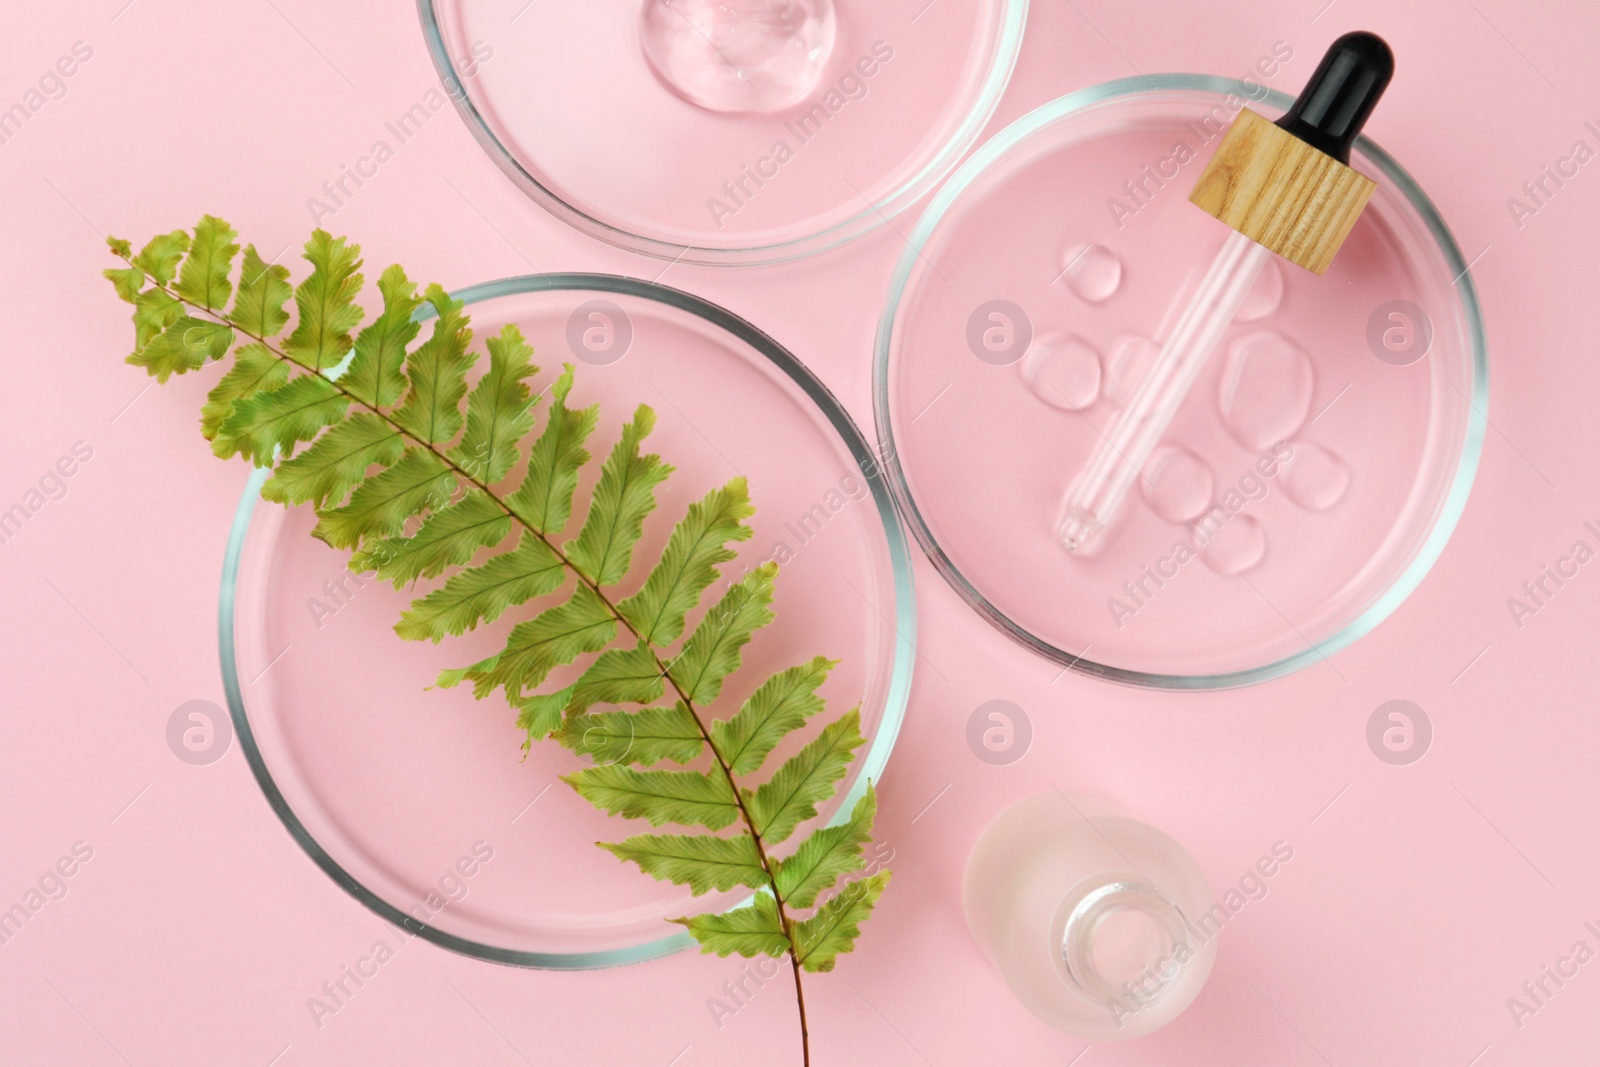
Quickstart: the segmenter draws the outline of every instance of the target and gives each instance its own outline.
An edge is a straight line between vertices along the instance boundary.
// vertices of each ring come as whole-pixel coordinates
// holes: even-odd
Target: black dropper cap
[[[1352,145],[1390,81],[1394,70],[1393,53],[1383,39],[1369,32],[1352,32],[1335,40],[1289,111],[1276,123],[1280,128],[1347,165]]]

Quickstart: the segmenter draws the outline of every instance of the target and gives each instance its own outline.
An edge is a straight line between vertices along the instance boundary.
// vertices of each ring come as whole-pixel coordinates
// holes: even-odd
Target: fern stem
[[[809,1040],[800,961],[793,927],[777,885],[773,868],[755,821],[747,807],[729,765],[713,741],[709,727],[656,650],[622,614],[596,581],[590,580],[550,538],[507,506],[491,488],[446,454],[442,448],[404,428],[380,408],[359,398],[336,379],[329,378],[318,369],[297,361],[271,343],[270,339],[240,328],[229,316],[184,298],[160,282],[152,284],[173,299],[256,342],[281,362],[321,377],[352,402],[381,419],[403,437],[430,451],[450,470],[480,490],[516,524],[539,539],[573,575],[593,593],[611,615],[642,646],[647,648],[664,678],[690,712],[707,746],[730,788],[741,817],[750,834],[775,902],[777,915],[789,948],[788,953],[793,971],[802,1043],[803,1065],[810,1067]],[[118,256],[133,265],[130,256]]]

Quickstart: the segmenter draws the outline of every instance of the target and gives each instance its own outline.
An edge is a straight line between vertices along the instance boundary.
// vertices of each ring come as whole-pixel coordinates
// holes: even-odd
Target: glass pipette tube
[[[1209,268],[1198,289],[1129,402],[1116,417],[1071,487],[1058,537],[1069,553],[1092,554],[1103,531],[1114,523],[1136,479],[1143,475],[1144,468],[1272,252],[1239,232],[1233,230]]]

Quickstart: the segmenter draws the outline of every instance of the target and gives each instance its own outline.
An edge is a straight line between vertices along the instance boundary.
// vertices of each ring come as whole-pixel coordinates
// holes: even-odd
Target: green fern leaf
[[[616,620],[605,603],[589,586],[579,585],[567,602],[513,628],[504,649],[494,657],[468,670],[464,678],[474,681],[474,692],[481,696],[503,687],[512,699],[519,699],[525,691],[540,685],[553,669],[573,662],[578,656],[603,649],[616,635]]]
[[[512,702],[520,710],[516,725],[528,734],[525,749],[534,741],[543,739],[561,726],[564,709],[572,693],[572,687],[549,694],[541,694]]]
[[[235,401],[246,399],[260,393],[281,389],[288,379],[290,367],[288,363],[276,357],[264,345],[253,343],[236,348],[234,364],[210,392],[202,409],[202,433],[209,441],[214,438],[233,409]]]
[[[777,566],[768,561],[751,571],[738,583],[732,586],[720,601],[706,614],[669,667],[670,675],[681,690],[696,704],[710,704],[719,696],[724,678],[738,668],[743,648],[757,630],[769,623],[774,616],[768,607],[773,598]]]
[[[160,382],[165,383],[170,376],[197,369],[226,354],[233,341],[233,330],[227,325],[180,315],[138,351],[126,358],[128,363],[143,367]]]
[[[609,814],[648,820],[653,827],[668,823],[703,826],[713,830],[723,829],[739,818],[739,807],[732,787],[718,769],[709,774],[692,771],[637,771],[619,764],[588,768],[561,778],[586,799]]]
[[[113,283],[119,297],[128,303],[135,304],[145,282],[145,275],[142,269],[132,266],[123,268],[114,268],[103,270],[102,274]],[[115,242],[115,238],[108,238],[108,242]]]
[[[283,308],[294,291],[289,283],[290,271],[286,265],[265,263],[252,244],[245,248],[235,300],[229,316],[239,330],[250,336],[263,339],[275,337],[289,321],[289,315]]]
[[[503,479],[518,459],[517,446],[534,425],[530,390],[524,381],[539,371],[530,361],[533,351],[514,324],[506,324],[499,336],[486,340],[491,365],[467,399],[466,429],[459,444],[448,455],[483,485],[491,486]]]
[[[458,486],[455,476],[434,453],[418,448],[409,448],[392,467],[362,482],[345,506],[321,512],[313,534],[335,548],[355,548],[365,537],[383,537],[398,534],[407,519],[425,509],[446,502]],[[318,378],[303,378],[298,380],[323,380]]]
[[[573,498],[581,469],[592,458],[583,445],[598,423],[598,405],[572,412],[565,405],[573,382],[573,367],[568,363],[550,390],[552,400],[546,428],[531,449],[527,474],[518,490],[506,498],[507,505],[519,519],[552,539],[562,532],[570,518]]]
[[[769,844],[779,843],[791,835],[798,824],[817,815],[815,804],[833,795],[835,783],[846,774],[854,749],[865,743],[859,729],[859,709],[854,709],[824,728],[818,737],[780,767],[771,780],[752,793],[745,791],[744,799],[762,842]]]
[[[138,365],[140,355],[148,344],[175,322],[184,317],[184,306],[163,289],[151,288],[138,293],[134,301],[135,310],[132,318],[135,328],[136,343],[134,352],[127,357],[126,362]]]
[[[778,862],[773,878],[779,895],[788,905],[798,908],[812,907],[819,895],[833,886],[841,876],[861,868],[863,846],[871,840],[872,825],[876,814],[876,794],[870,784],[844,824],[818,829],[809,836],[791,856]]]
[[[337,392],[332,383],[318,375],[301,375],[276,390],[258,393],[235,403],[229,416],[224,420],[213,442],[213,452],[224,458],[237,454],[250,458],[257,466],[270,466],[277,451],[288,457],[296,443],[313,439],[323,428],[344,416],[350,403],[349,398]]]
[[[451,441],[461,428],[463,420],[459,405],[467,390],[465,378],[474,361],[467,351],[472,335],[463,303],[453,299],[436,283],[427,288],[425,298],[437,312],[432,333],[407,359],[405,372],[410,388],[393,417],[396,422],[424,444],[436,445]]]
[[[751,904],[725,913],[673,919],[669,921],[685,926],[701,948],[702,954],[714,953],[721,957],[737,954],[748,959],[762,955],[780,959],[790,948],[774,899],[766,893],[757,893]]]
[[[734,775],[747,775],[759,770],[770,752],[786,734],[804,725],[809,717],[822,710],[824,702],[817,692],[837,662],[820,656],[806,663],[778,673],[762,684],[731,719],[715,721],[711,727],[712,741]]]
[[[746,481],[741,475],[690,506],[685,517],[674,530],[661,557],[638,592],[618,604],[618,609],[643,639],[656,646],[666,646],[682,635],[686,614],[699,603],[701,595],[717,579],[720,565],[735,559],[736,553],[725,546],[730,542],[749,540],[753,532],[743,521],[753,515]]]
[[[648,704],[659,698],[665,690],[664,675],[660,664],[648,645],[633,648],[608,650],[596,659],[577,681],[567,711],[580,716],[598,703],[623,703]]]
[[[351,330],[360,325],[363,310],[353,302],[365,281],[360,273],[359,247],[318,228],[306,243],[303,254],[314,270],[293,292],[299,316],[296,327],[284,343],[283,350],[288,357],[308,369],[319,373],[340,363],[352,349]]]
[[[721,892],[739,885],[758,889],[768,885],[768,877],[754,839],[747,833],[733,837],[698,835],[639,835],[618,843],[599,843],[600,847],[626,862],[631,862],[656,879],[688,886],[695,897],[713,890]]]
[[[849,885],[827,903],[812,917],[796,924],[794,934],[796,958],[808,973],[833,971],[838,955],[851,951],[860,932],[860,925],[867,920],[891,877],[891,872],[885,870]]]
[[[175,278],[180,260],[190,247],[190,235],[182,229],[159,235],[150,240],[133,260],[132,264],[142,270],[157,286],[165,286]]]
[[[350,364],[339,378],[340,384],[362,403],[375,408],[387,408],[399,400],[407,384],[402,371],[408,348],[420,331],[420,325],[413,316],[423,301],[417,294],[415,285],[398,264],[384,270],[377,283],[384,305],[382,313],[356,335]]]
[[[369,413],[357,413],[332,427],[309,448],[298,455],[278,464],[271,479],[262,486],[262,496],[268,500],[295,505],[311,501],[318,507],[341,503],[374,465],[388,467],[397,461],[404,449],[403,436],[380,417]],[[249,376],[257,365],[241,355],[234,368],[218,387],[228,384],[228,378],[244,367]],[[269,356],[275,366],[287,372],[288,365]],[[262,368],[262,375],[271,374],[271,369]]]
[[[687,765],[704,750],[704,740],[695,716],[681,701],[670,707],[648,707],[635,712],[613,711],[584,715],[568,715],[555,737],[564,747],[599,764],[626,764],[646,767],[666,761]]]
[[[502,509],[480,490],[472,489],[458,502],[433,511],[412,537],[368,539],[363,550],[352,557],[351,566],[358,572],[375,570],[379,579],[391,582],[397,589],[419,578],[435,577],[446,569],[469,562],[478,549],[498,544],[510,534],[511,520]]]
[[[178,297],[187,302],[214,311],[222,311],[232,291],[232,285],[229,279],[233,258],[240,250],[234,239],[238,234],[227,222],[210,215],[203,215],[195,227],[187,258],[183,261],[175,289]]]
[[[483,622],[491,622],[512,606],[554,591],[565,581],[566,567],[552,551],[532,533],[525,533],[514,550],[496,556],[477,567],[457,572],[442,587],[413,602],[394,629],[403,639],[441,641],[445,635],[459,635]]]
[[[622,436],[604,463],[587,518],[576,539],[567,546],[567,556],[583,575],[601,586],[614,585],[626,576],[634,548],[641,535],[644,518],[655,508],[654,490],[673,470],[655,454],[641,455],[638,447],[655,425],[655,413],[641,404],[623,429]]]

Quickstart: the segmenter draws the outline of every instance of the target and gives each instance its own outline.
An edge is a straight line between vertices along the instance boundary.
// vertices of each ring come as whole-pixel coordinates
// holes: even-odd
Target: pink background
[[[896,879],[859,952],[807,985],[817,1063],[907,1064],[1534,1064],[1591,1062],[1600,1052],[1600,960],[1590,962],[1519,1028],[1505,1002],[1600,923],[1600,864],[1593,833],[1600,753],[1593,646],[1600,609],[1593,563],[1518,630],[1505,603],[1600,518],[1592,400],[1600,378],[1591,331],[1600,180],[1592,163],[1519,228],[1506,202],[1600,121],[1599,16],[1590,5],[1479,0],[1185,3],[1038,2],[1000,124],[1068,90],[1141,71],[1241,72],[1280,38],[1310,58],[1346,28],[1381,31],[1400,55],[1400,76],[1371,128],[1433,195],[1474,267],[1487,310],[1494,375],[1491,428],[1476,489],[1454,540],[1423,587],[1376,632],[1326,665],[1248,692],[1195,696],[1132,692],[1057,673],[978,621],[920,560],[921,659],[907,724],[883,788],[879,835],[894,847]],[[94,55],[0,153],[7,226],[0,268],[8,300],[0,507],[10,507],[78,440],[95,454],[0,553],[3,598],[0,907],[9,907],[80,840],[94,856],[0,953],[0,1063],[105,1064],[567,1063],[681,1065],[798,1061],[791,991],[773,984],[718,1029],[705,1006],[739,963],[685,955],[619,971],[564,974],[509,970],[411,942],[336,1015],[315,1026],[305,1001],[391,931],[321,875],[277,823],[235,749],[207,768],[178,762],[163,737],[168,715],[188,699],[221,700],[213,622],[224,539],[247,468],[212,460],[191,428],[205,382],[155,389],[118,360],[128,347],[127,316],[101,280],[101,230],[139,238],[215,211],[270,253],[310,229],[305,200],[436,82],[410,5],[96,0],[13,11],[0,58],[0,107],[9,106],[80,39]],[[1088,1048],[1027,1016],[972,945],[959,910],[960,873],[973,839],[997,811],[1052,786],[1103,793],[1188,843],[1219,895],[1280,839],[1296,856],[1227,928],[1210,986],[1175,1025],[1138,1043]],[[594,244],[544,215],[503,179],[453,116],[438,117],[327,225],[360,238],[370,263],[405,262],[413,274],[455,286],[536,269],[604,270],[655,277],[663,265]],[[661,279],[726,304],[786,342],[869,425],[868,366],[878,301],[902,242],[889,228],[839,254],[745,275],[674,266]],[[1036,730],[1031,752],[1008,768],[978,762],[963,738],[973,708],[998,697],[1025,707]],[[1372,709],[1396,697],[1416,701],[1434,721],[1433,750],[1409,768],[1380,763],[1364,741]]]

